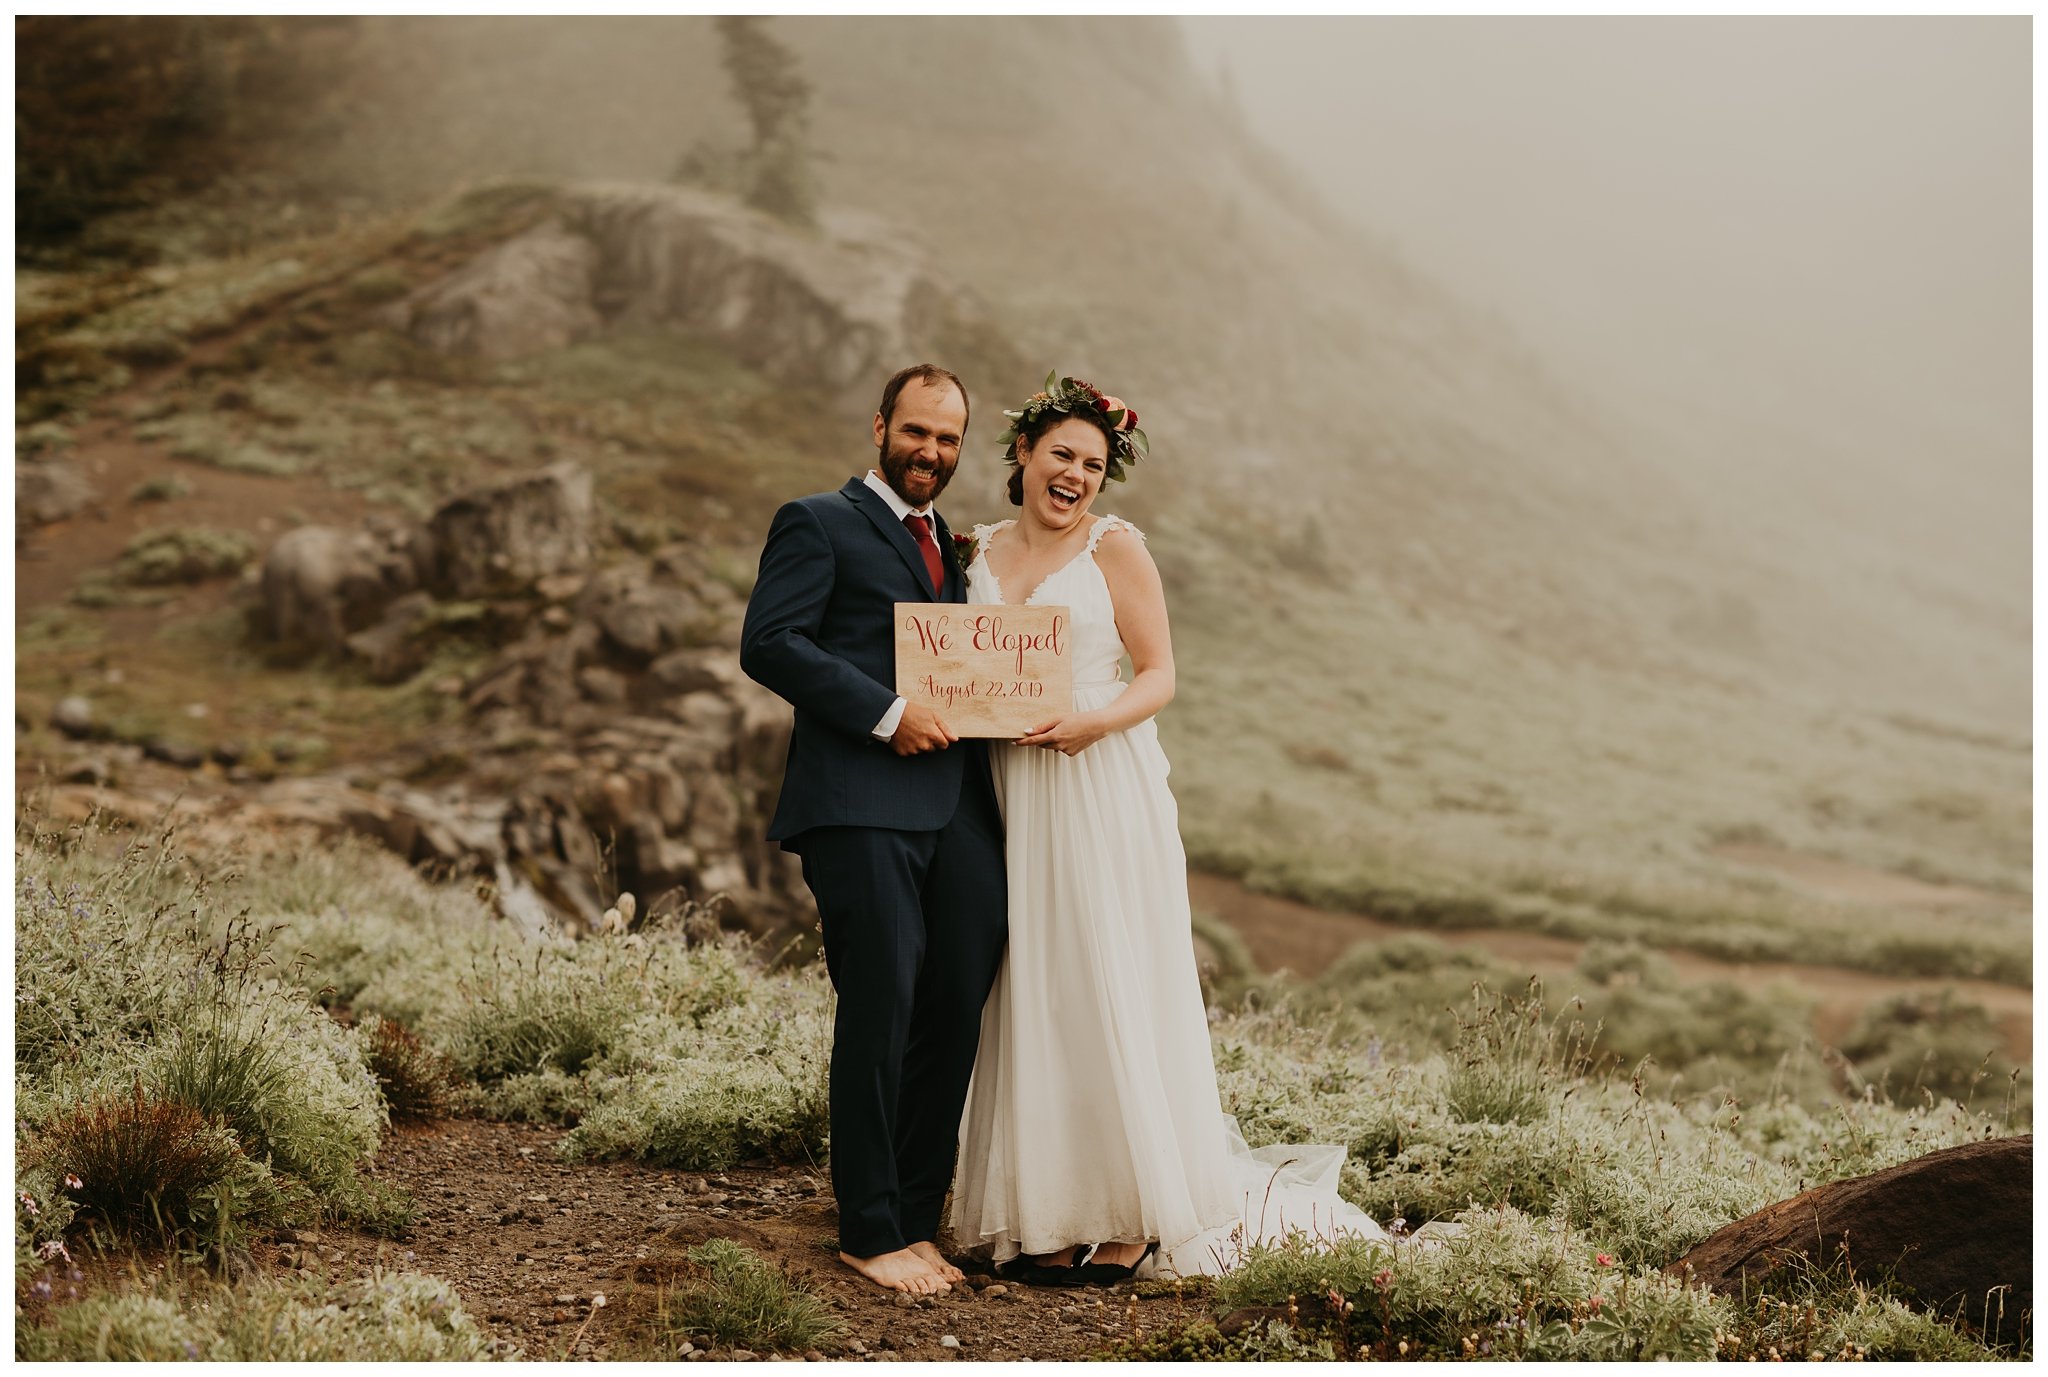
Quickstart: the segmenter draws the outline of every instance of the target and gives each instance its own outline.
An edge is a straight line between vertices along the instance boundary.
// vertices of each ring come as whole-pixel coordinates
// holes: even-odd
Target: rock
[[[1994,1342],[2009,1342],[2027,1335],[2032,1307],[2031,1134],[1970,1143],[1938,1151],[1873,1174],[1816,1187],[1722,1228],[1667,1268],[1730,1295],[1753,1293],[1762,1277],[1797,1252],[1824,1269],[1840,1265],[1843,1253],[1859,1277],[1890,1277],[1915,1308],[1962,1316]]]
[[[896,1308],[909,1309],[916,1307],[916,1298],[905,1292],[897,1291],[892,1298],[892,1303]]]
[[[167,737],[158,736],[149,738],[142,743],[142,749],[145,756],[184,769],[196,769],[205,762],[207,752],[194,745]]]
[[[63,770],[59,776],[61,782],[71,784],[105,785],[113,782],[115,776],[110,764],[105,760],[97,758],[85,758],[75,762]]]
[[[558,463],[538,472],[458,496],[443,504],[428,522],[434,549],[435,587],[456,597],[471,598],[497,591],[527,588],[538,578],[584,569],[591,559],[592,488],[590,471],[572,463]]]
[[[432,639],[421,632],[431,623],[432,600],[425,592],[412,592],[393,601],[375,625],[349,635],[344,643],[349,654],[363,665],[372,682],[391,685],[409,678],[425,665],[432,652]]]
[[[960,1339],[951,1333],[940,1336],[939,1343],[942,1348],[958,1350],[961,1346]]]
[[[67,461],[47,460],[39,462],[16,461],[16,532],[62,520],[77,514],[91,504],[97,493],[82,471]]]
[[[265,558],[259,582],[264,627],[275,640],[303,643],[328,652],[343,653],[349,636],[375,624],[394,601],[421,586],[431,557],[426,537],[418,525],[375,515],[356,531],[317,525],[299,527],[280,536]]]
[[[733,1349],[728,1356],[731,1361],[749,1362],[758,1360],[758,1355],[752,1351],[743,1349]]]
[[[628,689],[624,676],[603,666],[591,665],[579,670],[576,675],[578,685],[586,699],[603,705],[619,705],[626,701]]]
[[[241,763],[247,754],[246,745],[239,741],[231,739],[216,742],[210,752],[212,760],[226,767],[232,767]]]
[[[422,346],[452,356],[506,358],[560,347],[598,331],[603,322],[592,301],[599,256],[597,246],[557,221],[548,221],[488,250],[463,267],[398,304],[389,318]]]
[[[992,1283],[979,1288],[983,1296],[987,1298],[1000,1298],[1009,1294],[1009,1289],[1006,1285],[998,1283]]]
[[[681,649],[661,656],[648,666],[652,679],[670,694],[677,695],[735,687],[743,680],[736,653],[716,648]]]
[[[94,717],[89,700],[79,695],[70,695],[60,700],[52,709],[50,720],[52,725],[65,735],[78,739],[90,738],[94,729]]]

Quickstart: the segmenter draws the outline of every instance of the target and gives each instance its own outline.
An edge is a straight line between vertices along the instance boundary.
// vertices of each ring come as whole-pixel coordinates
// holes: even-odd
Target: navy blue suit
[[[949,554],[942,588],[934,589],[918,545],[886,502],[857,477],[838,490],[785,503],[773,519],[746,616],[740,656],[744,671],[796,708],[788,761],[769,836],[798,854],[822,919],[827,964],[838,998],[831,1069],[832,1170],[843,1250],[863,1258],[934,1238],[954,1162],[959,1121],[978,1043],[981,1010],[1001,962],[1008,928],[1002,830],[983,743],[963,741],[942,750],[902,758],[871,733],[894,700],[894,605],[898,602],[965,602],[964,578]],[[942,552],[950,551],[950,531],[938,520],[935,536]]]

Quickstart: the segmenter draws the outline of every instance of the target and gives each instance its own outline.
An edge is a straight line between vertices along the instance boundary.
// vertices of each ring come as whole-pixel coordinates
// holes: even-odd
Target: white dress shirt
[[[865,476],[865,484],[885,501],[900,523],[907,516],[916,515],[926,518],[935,542],[937,529],[930,502],[919,508],[913,508],[883,480],[875,470],[870,469]],[[885,741],[892,739],[907,705],[907,701],[899,695],[870,733],[878,740]]]

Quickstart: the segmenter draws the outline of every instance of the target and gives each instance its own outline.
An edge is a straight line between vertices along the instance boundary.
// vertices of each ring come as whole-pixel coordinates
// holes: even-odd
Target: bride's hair
[[[1003,412],[1012,424],[997,440],[1006,446],[1004,458],[1012,467],[1006,491],[1012,505],[1022,506],[1021,449],[1035,446],[1045,433],[1065,419],[1084,418],[1103,432],[1107,445],[1106,481],[1124,481],[1126,467],[1150,451],[1144,432],[1137,428],[1138,413],[1117,397],[1110,396],[1084,380],[1059,376],[1056,370],[1048,374],[1044,387],[1017,409]]]
[[[1069,414],[1047,408],[1020,421],[1015,428],[1015,440],[1011,453],[1016,457],[1024,448],[1035,448],[1044,435],[1060,423],[1070,419],[1081,419],[1101,430],[1109,444],[1110,452],[1115,453],[1117,437],[1107,416],[1091,409],[1077,409]],[[1013,462],[1007,480],[1006,492],[1011,505],[1021,507],[1023,503],[1022,462]]]

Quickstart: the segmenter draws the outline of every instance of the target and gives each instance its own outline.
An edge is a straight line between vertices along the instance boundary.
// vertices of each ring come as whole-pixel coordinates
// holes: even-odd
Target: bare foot
[[[1098,1247],[1090,1261],[1116,1266],[1133,1266],[1145,1255],[1147,1245],[1142,1243],[1105,1242]]]
[[[839,1253],[840,1260],[868,1279],[887,1289],[900,1290],[913,1295],[932,1295],[944,1293],[950,1289],[948,1282],[921,1257],[907,1248],[867,1258],[857,1258],[843,1251]]]
[[[964,1272],[944,1258],[932,1241],[920,1241],[909,1245],[907,1250],[921,1259],[947,1283],[964,1281]]]

